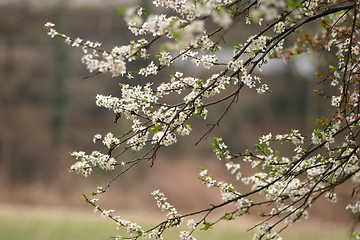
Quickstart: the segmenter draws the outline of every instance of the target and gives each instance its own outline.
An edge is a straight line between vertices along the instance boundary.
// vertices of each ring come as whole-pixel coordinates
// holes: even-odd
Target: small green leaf
[[[257,150],[265,154],[266,154],[266,149],[267,151],[266,144],[264,144],[261,146],[257,144],[255,146]]]
[[[175,40],[179,39],[180,36],[183,31],[183,29],[173,29],[175,30],[171,30],[170,34],[174,37]]]
[[[152,130],[150,131],[156,132],[160,130],[160,127],[157,123],[154,127],[150,128]]]
[[[123,15],[127,9],[129,7],[125,6],[120,6],[117,8],[117,12],[119,15]]]
[[[226,8],[224,7],[220,7],[219,9],[218,7],[218,12],[223,13],[221,12],[226,12]]]
[[[214,141],[212,142],[213,150],[214,154],[219,148],[219,138],[215,137],[214,136]]]
[[[232,220],[234,219],[232,216],[232,215],[228,214],[224,216],[223,217],[224,220],[229,220],[227,221]]]
[[[320,132],[322,131],[318,129],[313,132],[316,137],[321,138],[323,137],[322,133]]]
[[[335,67],[331,65],[329,65],[329,68],[332,73],[337,71],[339,70]]]
[[[264,211],[256,213],[261,217],[264,217],[265,216],[265,212]]]
[[[291,10],[293,10],[300,6],[301,2],[302,1],[296,0],[287,0],[286,2],[286,6]]]
[[[206,231],[212,228],[213,223],[209,222],[204,222],[203,224],[205,225],[203,229],[205,231]]]

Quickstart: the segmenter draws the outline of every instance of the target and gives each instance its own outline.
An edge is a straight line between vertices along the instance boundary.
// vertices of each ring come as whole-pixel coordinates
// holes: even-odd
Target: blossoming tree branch
[[[221,221],[229,221],[261,209],[259,222],[254,227],[254,239],[281,239],[280,234],[287,227],[308,217],[308,210],[320,197],[336,203],[336,187],[347,181],[353,181],[355,193],[359,186],[360,179],[359,146],[360,116],[359,112],[360,70],[360,24],[359,5],[358,1],[316,0],[311,1],[288,0],[154,0],[153,4],[164,14],[149,14],[141,6],[127,7],[123,15],[134,38],[128,45],[114,46],[110,51],[102,50],[101,43],[88,41],[57,32],[54,23],[46,23],[44,27],[50,37],[63,38],[66,44],[82,49],[84,53],[82,60],[91,74],[109,74],[120,81],[119,96],[96,95],[96,105],[113,111],[116,122],[121,116],[132,123],[131,128],[116,136],[110,132],[104,135],[96,134],[92,141],[105,145],[106,151],[94,151],[90,153],[75,151],[70,154],[76,160],[69,170],[87,177],[96,168],[118,172],[115,178],[89,195],[84,195],[85,200],[104,216],[113,220],[118,227],[126,230],[127,236],[113,236],[114,239],[162,239],[164,232],[184,224],[187,230],[179,231],[179,239],[194,239],[193,234],[196,229],[208,229]],[[316,90],[320,100],[327,101],[333,113],[330,117],[317,121],[312,132],[304,133],[294,129],[285,134],[269,134],[262,136],[252,149],[237,153],[228,152],[226,145],[221,137],[215,137],[211,145],[216,158],[222,161],[235,180],[251,186],[249,192],[239,192],[232,184],[217,180],[205,168],[200,171],[199,178],[207,187],[218,189],[223,199],[222,203],[180,214],[160,190],[152,191],[158,207],[167,213],[165,220],[148,229],[116,215],[113,210],[106,210],[97,204],[97,197],[107,191],[112,182],[140,163],[155,164],[158,151],[177,142],[178,138],[190,135],[193,128],[188,124],[191,118],[206,118],[213,105],[225,103],[227,107],[200,140],[207,138],[231,108],[236,107],[236,100],[246,88],[254,94],[271,94],[271,83],[265,84],[256,72],[272,58],[280,58],[290,61],[295,54],[328,51],[336,56],[336,62],[329,66],[328,72],[314,77],[319,83],[332,88],[331,95]],[[209,74],[204,78],[170,68],[173,74],[164,79],[161,84],[149,83],[141,85],[121,83],[122,77],[146,79],[181,61],[189,62]],[[224,62],[217,59],[222,50],[223,39],[230,28],[245,23],[250,27],[256,25],[260,31],[234,46],[232,56]],[[233,211],[224,210],[222,216],[216,221],[208,220],[214,210],[232,206]],[[292,156],[285,156],[273,147],[281,143],[293,152]],[[355,203],[350,203],[346,208],[356,214],[360,213],[360,200],[355,198]],[[139,69],[130,69],[128,62],[143,61],[147,66]],[[135,159],[123,159],[126,151],[138,151]],[[253,171],[244,175],[241,165],[250,165]],[[308,24],[316,25],[315,31],[305,32]],[[353,238],[360,239],[360,235],[353,232]],[[182,99],[176,103],[168,99]],[[150,55],[150,51],[156,53],[155,57]]]

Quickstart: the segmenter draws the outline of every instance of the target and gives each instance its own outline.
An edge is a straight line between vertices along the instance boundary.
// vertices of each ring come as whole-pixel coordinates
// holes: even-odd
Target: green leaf
[[[218,12],[223,13],[221,12],[226,12],[226,8],[224,7],[220,7],[219,9],[218,7]]]
[[[219,138],[218,137],[214,137],[214,141],[212,142],[213,150],[214,154],[219,148]]]
[[[169,51],[169,45],[166,43],[162,43],[159,45],[159,49],[163,51]]]
[[[175,30],[171,30],[170,34],[174,37],[175,40],[178,40],[180,36],[183,31],[183,29],[173,29]]]
[[[232,215],[228,214],[224,216],[223,217],[224,220],[229,220],[227,221],[232,220],[234,219],[232,216]]]
[[[302,1],[296,0],[288,0],[286,1],[286,5],[289,9],[293,10],[300,6],[301,2]]]
[[[152,130],[150,131],[156,132],[160,130],[160,127],[157,123],[154,127],[150,128]]]
[[[329,65],[329,68],[332,73],[337,71],[339,70],[335,67],[331,65]]]
[[[320,132],[322,131],[318,129],[313,132],[316,137],[321,138],[323,137],[322,133]]]
[[[206,231],[212,228],[213,223],[209,222],[204,222],[203,224],[205,225],[203,229],[205,231]]]
[[[248,149],[245,150],[245,155],[247,156],[251,156],[252,154],[252,152]]]
[[[125,6],[120,6],[117,8],[117,12],[119,15],[123,15],[127,9],[129,7]]]
[[[264,211],[256,213],[261,217],[264,217],[265,216],[265,212]]]
[[[261,146],[257,144],[255,146],[257,150],[265,154],[266,154],[266,145],[265,144]]]

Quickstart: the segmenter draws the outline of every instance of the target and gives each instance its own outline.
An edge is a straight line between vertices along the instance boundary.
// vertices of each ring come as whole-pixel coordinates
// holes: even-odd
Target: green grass
[[[93,220],[76,218],[69,220],[64,219],[66,218],[50,218],[35,216],[15,216],[0,216],[0,239],[7,240],[81,240],[89,240],[108,239],[109,234],[115,234],[116,230],[113,225],[99,218],[99,222]]]
[[[115,224],[94,214],[90,210],[87,212],[48,208],[34,209],[27,207],[16,208],[12,207],[0,207],[0,240],[103,240],[107,240],[111,237],[122,233],[116,229]],[[349,232],[350,226],[319,223],[305,223],[286,230],[282,235],[284,240],[336,240],[349,239]],[[235,223],[216,225],[213,229],[206,231],[197,231],[195,235],[198,239],[215,240],[241,240],[252,239],[253,232],[247,232],[246,230],[251,224],[244,222]],[[165,239],[178,239],[179,230],[174,230],[165,235]],[[146,215],[143,219],[143,224],[148,225],[153,216]],[[138,212],[136,219],[142,219]],[[153,219],[159,219],[158,216]]]

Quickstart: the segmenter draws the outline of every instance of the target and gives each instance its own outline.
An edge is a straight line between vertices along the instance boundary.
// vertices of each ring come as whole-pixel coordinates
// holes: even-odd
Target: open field
[[[6,205],[0,207],[0,239],[7,240],[71,240],[108,240],[109,236],[113,236],[120,233],[111,222],[103,219],[89,210],[78,210],[59,208],[43,208]],[[336,240],[349,239],[349,230],[351,226],[322,222],[313,222],[304,223],[288,230],[282,235],[284,240],[299,240],[303,239],[310,240]],[[220,239],[234,240],[251,239],[252,233],[246,232],[247,227],[251,224],[243,222],[224,224],[216,226],[215,229],[204,232],[199,230],[195,236],[199,239],[215,240]],[[133,218],[142,224],[149,226],[149,221],[155,217],[149,214],[140,216],[137,212]],[[178,230],[169,233],[165,239],[177,239]],[[127,213],[123,216],[130,216],[133,214]],[[158,215],[154,219],[160,218]]]

